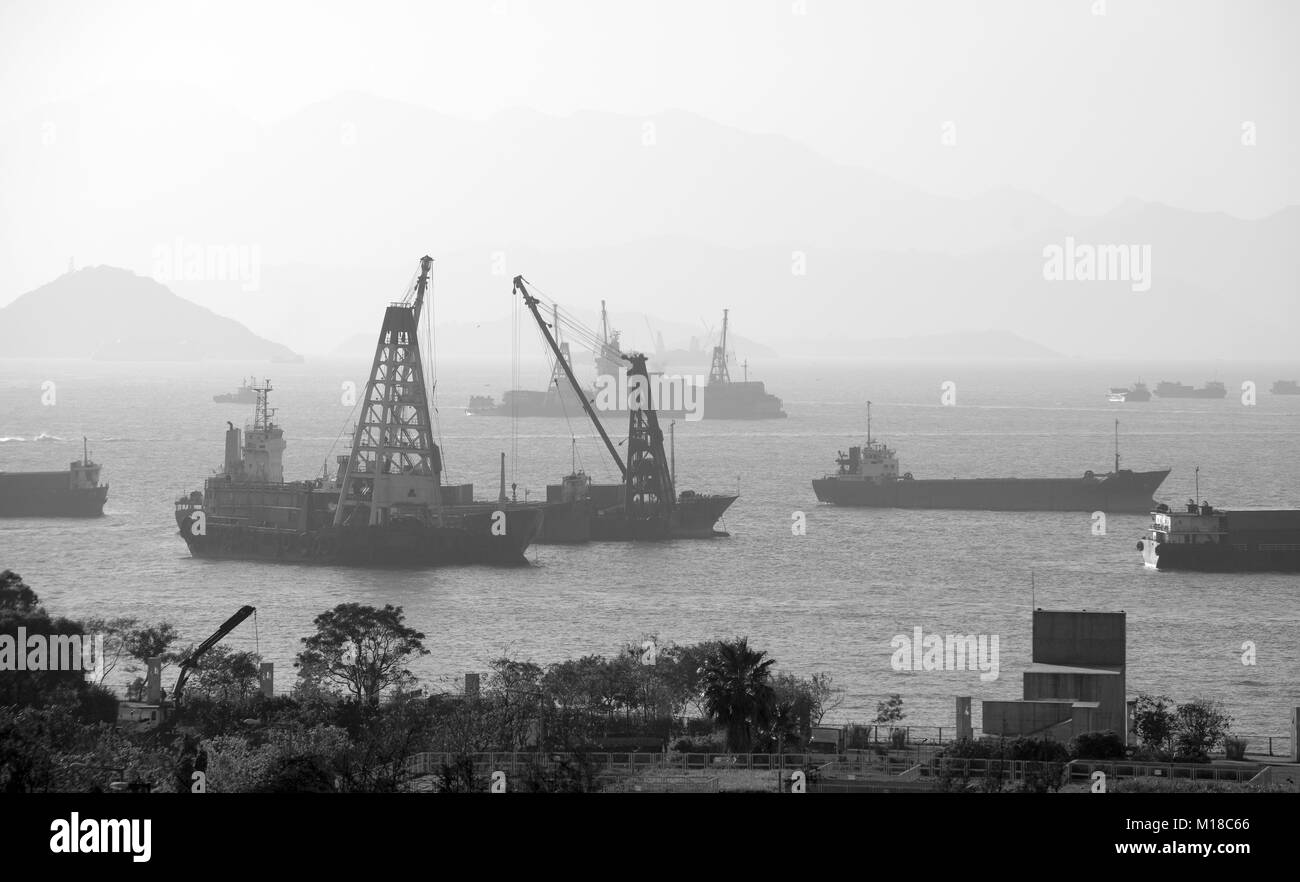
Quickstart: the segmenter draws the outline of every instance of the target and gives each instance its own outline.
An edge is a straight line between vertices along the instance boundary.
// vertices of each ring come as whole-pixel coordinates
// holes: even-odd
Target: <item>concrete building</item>
[[[1126,613],[1052,610],[1034,610],[1031,665],[1022,674],[1022,699],[1011,701],[982,701],[982,730],[985,735],[1050,737],[1065,741],[1087,732],[1114,731],[1128,743],[1128,703],[1126,699]]]

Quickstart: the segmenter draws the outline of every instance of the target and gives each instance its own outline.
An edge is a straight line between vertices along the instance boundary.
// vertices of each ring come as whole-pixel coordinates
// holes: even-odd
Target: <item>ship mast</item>
[[[728,309],[724,309],[724,319],[721,334],[720,345],[714,347],[712,361],[708,383],[711,385],[717,383],[730,383],[730,379],[727,364],[727,345]]]
[[[871,444],[871,401],[867,401],[867,444],[869,448]]]
[[[624,464],[608,434],[572,371],[567,359],[565,359],[549,327],[542,317],[538,309],[539,300],[528,292],[525,286],[523,276],[514,276],[513,285],[515,292],[519,293],[534,319],[581,402],[585,411],[593,423],[612,458],[626,481],[628,469]]]
[[[1118,476],[1120,469],[1120,459],[1119,448],[1118,431],[1119,421],[1115,419],[1115,472]]]
[[[343,474],[334,521],[335,526],[351,523],[385,524],[393,514],[428,521],[441,519],[441,454],[432,437],[431,419],[418,340],[418,324],[428,285],[433,258],[426,256],[420,259],[420,268],[413,294],[387,307],[365,393],[362,415],[356,426],[348,462]]]

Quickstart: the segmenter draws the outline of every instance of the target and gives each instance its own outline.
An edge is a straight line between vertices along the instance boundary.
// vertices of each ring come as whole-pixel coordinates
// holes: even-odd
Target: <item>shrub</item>
[[[1112,731],[1084,733],[1075,738],[1072,744],[1071,753],[1074,758],[1093,760],[1113,760],[1125,758],[1126,749],[1123,741],[1118,734]]]
[[[1199,762],[1207,760],[1209,752],[1215,749],[1228,735],[1233,718],[1225,713],[1218,702],[1206,699],[1195,699],[1178,707],[1175,717],[1176,721],[1174,744],[1176,753],[1187,761]]]
[[[1225,738],[1224,743],[1226,758],[1230,760],[1243,760],[1248,743],[1246,739],[1238,738]]]

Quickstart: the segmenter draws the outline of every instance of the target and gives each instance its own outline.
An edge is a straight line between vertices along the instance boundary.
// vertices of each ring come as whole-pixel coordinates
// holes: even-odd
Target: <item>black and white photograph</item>
[[[592,839],[615,851],[688,812],[701,829],[830,842],[862,822],[901,859],[938,834],[953,850],[1124,861],[1141,854],[1208,858],[1217,873],[1247,856],[1283,856],[1300,767],[1300,6],[1288,0],[374,0],[0,0],[0,792],[6,827],[41,862],[190,867],[201,848],[285,854],[340,872],[327,832],[348,812],[357,833],[415,845],[458,817],[489,856],[526,828],[549,853]],[[822,811],[761,795],[834,796]]]

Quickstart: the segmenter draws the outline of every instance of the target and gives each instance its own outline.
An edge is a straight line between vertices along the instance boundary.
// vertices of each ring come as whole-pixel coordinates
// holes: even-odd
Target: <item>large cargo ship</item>
[[[1136,543],[1146,566],[1153,569],[1228,572],[1273,571],[1290,572],[1300,571],[1300,510],[1249,510],[1227,511],[1217,510],[1207,503],[1190,499],[1182,511],[1173,511],[1169,505],[1161,504],[1152,511],[1152,521],[1144,538]]]
[[[585,473],[575,470],[556,485],[548,485],[548,508],[538,542],[567,543],[594,541],[705,538],[727,535],[714,526],[738,496],[701,494],[690,491],[677,492],[674,471],[665,447],[644,354],[630,353],[619,357],[630,365],[625,374],[630,382],[643,384],[644,402],[639,396],[629,401],[625,464],[591,402],[583,400],[583,407],[624,479],[621,484],[594,484]],[[514,278],[514,289],[529,309],[574,391],[579,383],[538,308],[540,301],[527,290],[522,277]]]
[[[419,322],[432,259],[424,256],[414,287],[402,301],[388,306],[349,454],[338,458],[336,476],[285,483],[282,462],[285,440],[268,404],[269,382],[256,387],[255,418],[245,433],[228,423],[223,467],[203,488],[177,500],[174,517],[192,556],[368,566],[432,566],[468,563],[523,563],[525,551],[540,531],[546,505],[541,503],[473,502],[471,485],[442,486],[441,449],[434,443],[418,338]]]
[[[1215,381],[1207,382],[1205,386],[1199,389],[1179,382],[1162,381],[1158,384],[1154,394],[1159,397],[1166,398],[1194,398],[1217,399],[1226,397],[1226,386],[1221,382]]]
[[[787,417],[780,398],[767,392],[762,382],[748,380],[748,363],[744,364],[744,380],[736,382],[731,379],[728,364],[727,339],[729,310],[724,310],[724,315],[720,343],[714,349],[708,382],[702,394],[704,419],[774,419]]]
[[[1151,511],[1154,494],[1170,470],[1139,472],[1119,468],[1118,428],[1114,472],[1099,475],[1089,470],[1077,478],[1028,478],[914,479],[911,473],[900,474],[896,452],[870,435],[870,412],[865,446],[854,446],[837,457],[838,471],[811,482],[819,502],[848,506],[938,509],[1053,511],[1099,511],[1111,513],[1137,513]]]
[[[1300,383],[1293,380],[1277,380],[1272,385],[1270,392],[1277,395],[1300,395]]]
[[[68,470],[61,471],[15,472],[0,471],[0,517],[95,517],[102,516],[109,485],[99,483],[101,466],[90,459],[86,443],[83,437],[83,459],[70,463]]]

